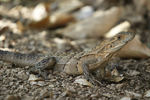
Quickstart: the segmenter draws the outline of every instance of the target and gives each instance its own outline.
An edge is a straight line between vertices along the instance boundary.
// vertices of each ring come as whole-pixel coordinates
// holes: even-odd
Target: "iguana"
[[[65,54],[60,54],[42,55],[34,55],[17,53],[6,51],[0,50],[0,60],[3,61],[10,62],[18,65],[25,66],[32,66],[30,70],[33,72],[38,72],[40,76],[41,75],[43,70],[48,69],[53,69],[51,70],[56,71],[65,72],[66,74],[73,75],[85,74],[83,75],[87,78],[86,79],[91,81],[94,83],[95,80],[91,77],[90,72],[97,71],[97,70],[99,71],[102,78],[104,77],[105,73],[105,67],[106,65],[113,56],[125,45],[134,38],[135,34],[131,32],[121,32],[119,33],[113,37],[105,40],[98,46],[93,49],[86,52],[75,53]]]

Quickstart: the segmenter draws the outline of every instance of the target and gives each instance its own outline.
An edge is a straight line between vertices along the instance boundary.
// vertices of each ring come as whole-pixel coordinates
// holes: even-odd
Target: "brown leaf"
[[[47,17],[49,14],[50,16],[50,9],[51,11],[50,6],[52,6],[48,3],[42,3],[38,4],[33,10],[32,13],[32,19],[36,22],[40,21]]]
[[[29,81],[43,81],[44,79],[37,77],[33,74],[31,74],[28,80]]]
[[[1,35],[10,29],[9,28],[9,27],[6,26],[0,29],[0,35]]]
[[[149,90],[144,93],[144,97],[150,97],[150,90]]]
[[[98,37],[102,36],[112,28],[116,23],[119,19],[121,14],[122,9],[120,8],[114,7],[106,11],[97,11],[93,14],[94,15],[82,21],[80,21],[77,23],[71,25],[64,30],[62,34],[73,39],[77,39],[90,38]]]
[[[48,16],[43,19],[37,22],[33,22],[30,24],[29,25],[30,28],[36,29],[40,30],[48,28],[56,28],[64,26],[68,24],[69,22],[74,21],[74,17],[72,15],[66,14],[57,14],[53,15],[50,15],[52,16],[46,15]]]
[[[46,15],[48,16],[43,19],[37,22],[33,22],[28,25],[29,29],[30,28],[41,30],[47,28],[48,28],[50,22],[49,21],[50,16],[48,15]]]
[[[94,87],[91,83],[84,79],[77,79],[73,82],[76,83],[78,83],[82,85],[93,87]]]
[[[108,77],[112,76],[110,70],[108,70],[106,74],[106,77]]]
[[[133,92],[125,90],[127,96],[133,98],[142,98],[142,95],[138,93]]]
[[[68,14],[58,13],[60,14],[55,14],[51,16],[50,21],[49,28],[55,28],[64,26],[68,24],[69,22],[74,21],[74,17],[72,15]]]
[[[21,32],[25,30],[26,30],[26,29],[22,22],[21,21],[17,21],[17,27],[20,32]]]
[[[111,72],[112,74],[112,76],[119,76],[119,74],[116,68]]]
[[[125,77],[116,76],[113,76],[109,77],[104,77],[105,80],[108,80],[112,82],[119,82],[123,80],[124,78]]]
[[[135,38],[122,48],[116,55],[117,56],[123,58],[146,58],[150,57],[150,49],[140,42],[138,38],[137,40],[136,36]]]
[[[130,22],[126,21],[124,22],[123,22],[114,27],[108,32],[105,34],[105,35],[106,38],[110,38],[114,36],[121,31],[129,31],[129,30],[131,26]]]

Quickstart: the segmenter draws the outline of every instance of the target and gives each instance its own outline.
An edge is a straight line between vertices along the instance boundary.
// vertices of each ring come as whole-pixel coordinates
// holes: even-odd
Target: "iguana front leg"
[[[98,82],[100,84],[102,83],[100,82],[99,81],[95,79],[90,76],[89,67],[90,64],[97,63],[98,61],[98,59],[91,59],[93,60],[89,60],[83,63],[82,65],[83,73],[87,80],[89,80],[95,85],[94,81]]]
[[[55,58],[53,57],[48,57],[44,59],[37,63],[34,67],[30,68],[30,72],[39,73],[38,76],[42,75],[46,80],[47,77],[47,73],[45,72],[41,72],[46,69],[51,69],[54,65],[56,62]]]
[[[101,78],[103,79],[105,75],[105,66],[100,68],[99,69],[99,73]]]

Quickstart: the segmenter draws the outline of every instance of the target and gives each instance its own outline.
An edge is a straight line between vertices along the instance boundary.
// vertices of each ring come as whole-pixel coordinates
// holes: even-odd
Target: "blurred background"
[[[140,41],[150,49],[150,1],[148,0],[35,0],[1,0],[0,3],[0,47],[6,49],[15,51],[19,51],[27,53],[46,53],[65,52],[86,51],[100,44],[104,38],[109,38],[113,36],[121,31],[129,31],[135,33],[138,41]],[[138,45],[133,43],[131,45]],[[138,49],[143,47],[137,48]]]

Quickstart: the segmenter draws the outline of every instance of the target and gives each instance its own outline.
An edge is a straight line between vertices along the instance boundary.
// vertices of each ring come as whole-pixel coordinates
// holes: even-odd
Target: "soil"
[[[29,72],[29,66],[24,67],[16,65],[6,62],[0,61],[0,100],[50,100],[82,100],[120,100],[121,98],[125,100],[137,99],[138,100],[149,100],[149,98],[144,95],[150,88],[150,58],[145,59],[139,58],[141,59],[127,59],[115,57],[108,63],[107,68],[108,66],[112,72],[115,68],[124,78],[124,79],[118,82],[112,82],[108,80],[101,80],[102,85],[97,84],[93,87],[85,86],[80,84],[74,83],[75,79],[84,78],[83,74],[75,77],[76,76],[70,76],[62,72],[54,72],[50,70],[50,73],[47,80],[36,81],[34,82],[28,80],[30,75]],[[66,52],[64,53],[73,52],[77,52],[86,51],[100,44],[103,39],[102,37],[94,39],[71,40],[71,39],[63,36],[55,34],[58,29],[54,30],[49,29],[41,30],[31,30],[31,29],[18,33],[11,29],[6,29],[9,27],[5,27],[6,31],[1,29],[0,42],[0,47],[10,51],[23,53],[30,54],[44,54],[46,55],[54,53],[59,53]],[[141,10],[137,11],[137,8],[134,9],[138,12],[132,13],[132,12],[123,17],[122,16],[122,20],[127,19],[131,20],[132,26],[131,30],[140,36],[142,43],[150,47],[149,21],[150,17],[149,12],[147,8],[142,8]],[[20,17],[15,19],[6,15],[0,15],[0,20],[5,20],[5,23],[9,23],[9,21],[16,22],[16,20],[20,20]],[[17,5],[11,1],[9,2],[0,4],[0,6],[5,3],[6,7],[13,8],[9,6],[13,6],[13,7]],[[136,7],[132,0],[132,2],[126,2],[123,6],[130,7]],[[22,1],[27,3],[22,6],[28,5],[29,6],[38,4],[38,2]],[[138,19],[132,20],[136,16],[142,16],[142,19]],[[114,3],[113,5],[108,5],[109,7],[118,5],[118,3]],[[95,74],[92,75],[96,78]],[[116,0],[112,0],[115,2]],[[94,8],[97,9],[97,7]]]

